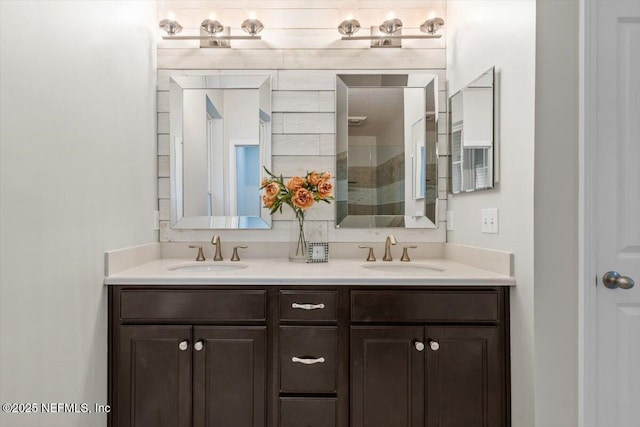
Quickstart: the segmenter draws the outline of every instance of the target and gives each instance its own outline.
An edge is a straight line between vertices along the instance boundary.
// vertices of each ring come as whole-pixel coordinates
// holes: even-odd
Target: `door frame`
[[[579,371],[578,375],[579,419],[579,427],[594,427],[597,420],[597,312],[596,226],[596,198],[593,191],[597,188],[596,175],[598,171],[596,164],[597,134],[597,105],[594,101],[597,90],[597,31],[598,27],[597,16],[597,1],[580,0],[579,61],[579,245]]]

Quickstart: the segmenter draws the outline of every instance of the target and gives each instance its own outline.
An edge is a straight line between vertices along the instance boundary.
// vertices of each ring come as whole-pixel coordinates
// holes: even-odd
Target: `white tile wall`
[[[232,34],[239,34],[239,24],[253,6],[265,26],[262,42],[232,42],[232,49],[200,49],[192,42],[161,41],[158,45],[158,146],[159,206],[161,218],[160,241],[202,241],[210,239],[212,232],[201,230],[172,230],[169,225],[170,213],[168,111],[169,76],[184,74],[256,74],[272,76],[272,134],[273,171],[288,176],[305,173],[312,169],[326,170],[335,173],[335,75],[351,73],[386,73],[421,72],[437,74],[439,79],[439,105],[440,115],[439,140],[440,166],[438,220],[438,229],[335,229],[334,205],[318,205],[312,209],[317,221],[327,221],[329,241],[356,242],[383,240],[389,232],[405,242],[445,242],[447,165],[446,132],[446,102],[445,39],[404,41],[403,49],[369,49],[366,43],[342,42],[336,29],[342,15],[342,1],[324,0],[237,1],[216,1],[218,17],[232,27]],[[389,2],[361,0],[356,14],[364,28],[380,22],[385,4],[393,3],[395,14],[405,23],[404,32],[412,35],[431,10],[445,18],[445,2],[404,0]],[[157,16],[164,17],[171,10],[185,29],[183,34],[196,34],[199,23],[211,13],[212,1],[161,1]],[[273,229],[264,231],[217,230],[222,237],[236,241],[287,241],[292,214],[285,207],[282,214],[273,215]]]

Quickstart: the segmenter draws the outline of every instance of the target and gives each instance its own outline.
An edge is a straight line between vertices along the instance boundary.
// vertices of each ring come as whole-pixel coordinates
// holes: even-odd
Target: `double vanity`
[[[341,258],[318,264],[295,264],[283,259],[250,259],[237,262],[198,262],[181,259],[157,259],[106,277],[109,293],[109,334],[111,427],[173,426],[294,427],[509,426],[509,287],[514,284],[512,277],[469,266],[450,259],[378,262]]]
[[[510,426],[509,288],[513,283],[511,254],[492,255],[486,251],[444,243],[447,191],[465,192],[494,187],[493,69],[446,107],[445,86],[431,69],[406,73],[393,70],[372,73],[284,71],[248,75],[244,71],[168,70],[159,95],[169,102],[159,114],[159,139],[165,141],[159,205],[166,210],[154,256],[115,255],[107,261],[127,268],[108,268],[109,310],[109,395],[111,427],[503,427]],[[268,234],[274,213],[260,203],[261,181],[267,169],[287,179],[314,170],[327,170],[334,176],[335,212],[318,209],[317,229],[305,233],[308,241],[332,249],[331,261],[303,264],[287,262],[282,246],[284,225],[298,226],[288,211],[275,214],[280,226]],[[255,240],[250,247],[222,262],[221,239],[214,237],[215,261],[207,261],[199,245],[197,261],[186,261],[187,242],[200,241],[209,230],[225,230],[244,245],[250,234]],[[389,236],[381,262],[351,242],[379,240],[379,229],[397,230],[421,248],[410,245],[393,261],[390,246],[397,242]],[[175,245],[183,247],[179,257],[170,256]],[[448,145],[442,135],[455,128]],[[310,262],[325,261],[309,251]],[[289,242],[299,243],[300,231]],[[284,258],[264,259],[265,253]],[[428,244],[437,250],[423,251]]]

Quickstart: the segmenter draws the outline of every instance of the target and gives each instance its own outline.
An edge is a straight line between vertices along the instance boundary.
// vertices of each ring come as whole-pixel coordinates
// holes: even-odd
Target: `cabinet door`
[[[426,331],[427,385],[427,427],[498,427],[506,425],[506,408],[505,353],[498,327],[450,326],[428,327]]]
[[[351,427],[424,427],[424,383],[425,351],[420,351],[415,344],[424,342],[424,327],[351,327]]]
[[[115,388],[117,407],[117,427],[190,427],[191,420],[191,326],[122,326],[118,328],[117,372]]]
[[[266,340],[267,334],[266,327],[237,327],[194,327],[194,427],[218,427],[222,426],[245,427],[264,427],[266,423]]]

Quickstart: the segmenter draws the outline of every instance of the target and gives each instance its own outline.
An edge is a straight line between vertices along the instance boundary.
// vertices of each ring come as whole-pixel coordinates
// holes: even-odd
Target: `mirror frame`
[[[363,74],[336,74],[336,203],[335,214],[336,228],[387,228],[391,227],[438,229],[438,210],[439,206],[438,189],[438,161],[439,157],[438,146],[438,122],[439,118],[438,77],[435,73],[413,73]],[[339,166],[337,164],[342,135],[345,131],[340,129],[346,125],[346,143],[348,151],[348,123],[341,123],[341,117],[348,119],[348,88],[415,88],[425,90],[424,114],[425,120],[430,117],[427,111],[427,98],[426,89],[431,85],[433,89],[433,98],[434,110],[433,119],[435,131],[435,141],[431,142],[434,148],[436,175],[434,204],[435,204],[433,220],[426,216],[400,215],[347,215],[340,219],[338,211],[340,201],[348,200],[348,179],[341,179]],[[405,178],[405,204],[407,194],[414,194],[415,183],[413,178],[409,183]],[[414,167],[414,161],[405,150],[405,167]],[[346,96],[347,101],[347,112],[341,112],[341,96]],[[427,127],[425,122],[425,141]],[[356,79],[361,79],[360,83]]]
[[[497,93],[498,95],[497,80],[497,74],[494,66],[488,69],[448,98],[449,123],[448,142],[448,147],[450,155],[449,164],[448,193],[453,195],[471,193],[482,191],[495,189],[496,185],[499,181],[499,145],[497,127],[498,129],[498,122],[497,118],[498,112]],[[492,107],[491,112],[492,118],[491,123],[492,125],[490,166],[491,170],[490,175],[491,181],[490,185],[483,187],[465,190],[462,181],[460,190],[454,191],[453,179],[454,177],[453,170],[454,166],[453,141],[454,128],[458,128],[453,121],[453,101],[454,97],[462,95],[466,89],[480,88],[477,83],[488,75],[491,75],[492,95]],[[461,175],[460,179],[464,180],[464,158],[461,159]],[[461,145],[465,142],[461,140]],[[464,130],[464,123],[462,127]]]
[[[265,123],[264,140],[259,142],[260,152],[260,181],[265,175],[263,165],[271,170],[271,130],[272,124],[271,75],[183,75],[170,77],[170,149],[171,229],[271,229],[272,219],[269,210],[260,203],[260,216],[206,216],[178,217],[179,211],[178,203],[184,203],[178,199],[180,181],[177,177],[177,173],[180,169],[176,157],[176,138],[182,138],[182,117],[183,113],[182,104],[184,90],[226,89],[257,89],[260,105],[264,103],[266,111],[260,108],[258,114]]]

